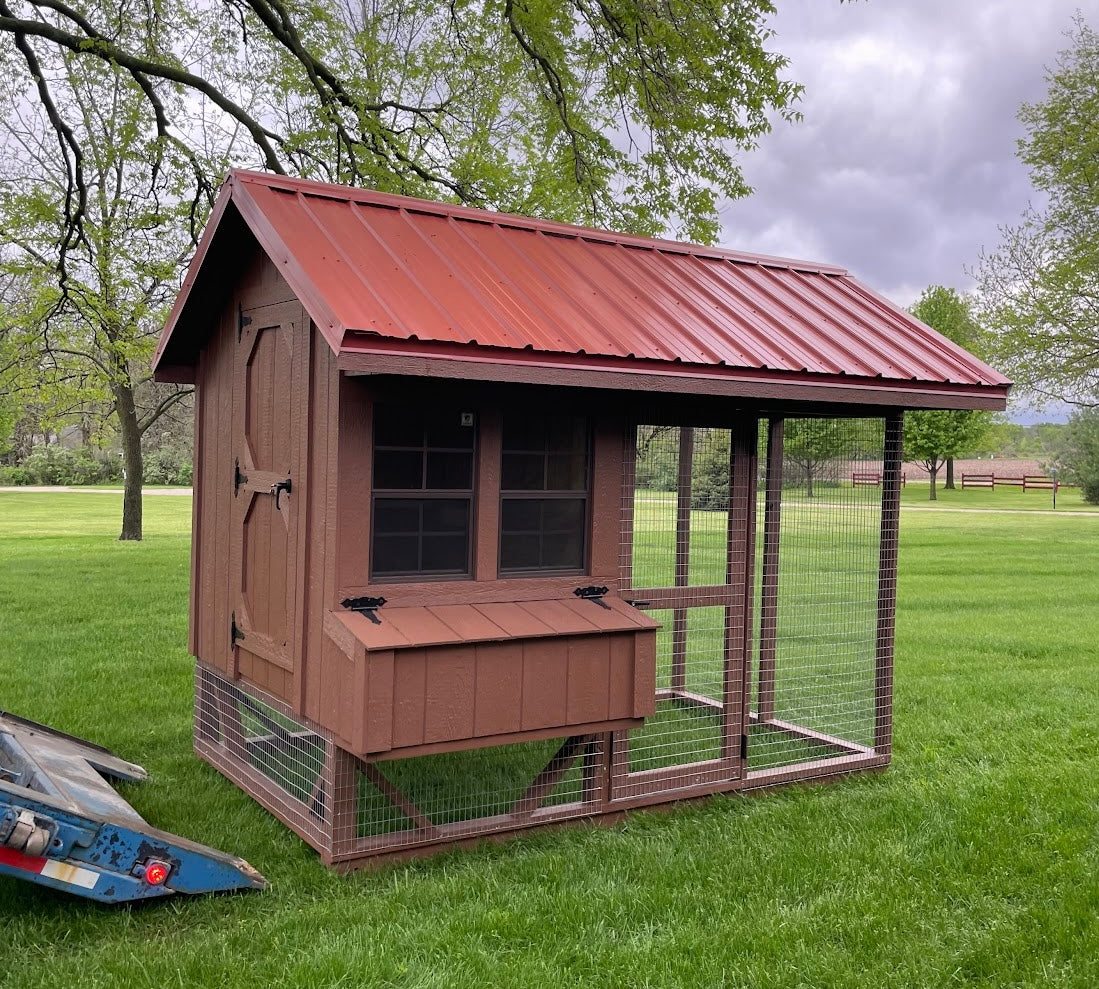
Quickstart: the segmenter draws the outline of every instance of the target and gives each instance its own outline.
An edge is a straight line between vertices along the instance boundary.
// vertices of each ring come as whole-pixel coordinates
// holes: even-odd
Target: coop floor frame
[[[639,496],[638,454],[643,427],[632,427],[625,441],[619,595],[664,620],[662,674],[658,677],[654,728],[583,733],[436,757],[365,759],[350,753],[328,731],[298,715],[261,689],[199,662],[196,675],[195,752],[317,849],[326,864],[341,868],[567,821],[615,817],[636,808],[883,768],[890,761],[901,426],[898,413],[882,420],[883,485],[878,493],[832,491],[822,503],[873,534],[857,555],[828,560],[839,573],[839,611],[869,610],[855,646],[842,645],[844,632],[827,631],[842,655],[829,667],[829,678],[859,679],[859,694],[824,717],[792,717],[782,695],[806,694],[805,671],[791,661],[782,633],[798,618],[796,555],[785,545],[783,495],[793,489],[789,449],[783,439],[788,419],[746,417],[723,428],[660,427],[652,432],[677,466],[673,492],[646,501]],[[728,457],[728,487],[720,492],[725,508],[711,517],[697,509],[702,460]],[[460,758],[467,758],[471,781],[492,762],[515,770],[508,784],[452,793]],[[656,503],[668,522],[660,532],[642,516]],[[723,544],[723,560],[700,561],[700,547]],[[797,512],[808,509],[793,496],[787,526],[796,530]],[[845,650],[867,657],[856,673]],[[663,571],[651,562],[661,554],[668,559]],[[722,525],[703,541],[701,528]]]

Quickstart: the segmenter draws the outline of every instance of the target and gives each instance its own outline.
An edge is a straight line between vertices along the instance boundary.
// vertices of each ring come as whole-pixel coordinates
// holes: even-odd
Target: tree
[[[1086,501],[1092,504],[1099,504],[1099,408],[1078,409],[1070,419],[1061,460],[1069,479],[1078,484]]]
[[[954,489],[954,457],[967,451],[979,442],[989,422],[988,415],[966,411],[945,417],[933,412],[913,412],[907,418],[907,428],[916,428],[924,452],[917,457],[925,466],[935,464],[935,472],[928,468],[931,479],[930,499],[936,499],[935,477],[940,460],[946,461],[946,489]],[[911,308],[913,315],[955,343],[970,351],[979,351],[982,347],[983,336],[981,328],[973,314],[971,300],[952,289],[941,286],[929,286]],[[938,436],[945,445],[939,450],[930,453],[925,444]],[[921,425],[921,417],[927,417],[926,424]]]
[[[805,478],[807,498],[814,497],[814,483],[828,476],[830,471],[835,476],[840,460],[850,460],[856,449],[856,428],[853,420],[832,419],[791,418],[785,420],[783,430],[783,449],[784,459],[795,466],[798,476]]]
[[[1044,198],[1044,204],[1027,208],[1019,225],[1002,229],[1002,243],[994,252],[982,255],[977,273],[984,322],[993,330],[991,356],[1013,376],[1017,384],[1038,397],[1086,405],[1099,402],[1099,126],[1099,35],[1078,16],[1070,36],[1071,47],[1060,53],[1054,68],[1047,73],[1048,91],[1044,102],[1024,105],[1018,113],[1027,133],[1019,143],[1018,155],[1029,168],[1033,185]]]
[[[180,196],[179,169],[142,131],[141,106],[131,80],[108,66],[63,59],[41,74],[40,85],[48,88],[52,105],[74,122],[68,130],[79,140],[87,200],[78,235],[62,253],[57,249],[69,234],[64,169],[51,129],[15,96],[4,118],[5,152],[0,180],[0,226],[5,244],[0,257],[0,268],[19,291],[8,291],[0,326],[5,352],[13,355],[10,377],[17,395],[21,392],[46,405],[45,423],[98,407],[112,418],[121,442],[125,475],[121,539],[142,538],[142,434],[188,392],[183,388],[152,386],[148,360],[176,289],[179,267],[192,248],[188,230],[189,202]],[[157,184],[146,186],[149,160],[159,159]]]
[[[946,459],[963,455],[978,443],[987,423],[987,414],[965,410],[923,410],[906,413],[904,428],[904,459],[920,464],[927,470],[930,480],[929,500],[937,500],[937,475]]]
[[[1,60],[37,78],[39,61],[64,50],[82,62],[99,62],[128,75],[143,96],[145,121],[164,147],[189,155],[191,127],[197,112],[239,129],[251,142],[253,159],[269,170],[577,222],[656,234],[671,225],[690,239],[711,240],[717,235],[718,197],[738,198],[749,192],[735,157],[770,129],[772,119],[795,120],[800,86],[780,77],[787,60],[767,49],[772,0],[699,0],[691,3],[626,0],[453,0],[442,5],[434,0],[223,0],[213,3],[121,0],[108,6],[99,0],[0,0]],[[38,90],[65,157],[67,238],[75,243],[90,203],[81,165],[82,139],[69,115]],[[200,202],[211,194],[213,178],[191,161]]]

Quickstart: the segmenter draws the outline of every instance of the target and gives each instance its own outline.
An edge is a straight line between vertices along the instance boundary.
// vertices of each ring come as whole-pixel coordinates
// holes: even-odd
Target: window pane
[[[381,404],[374,407],[374,441],[376,446],[387,446],[422,447],[424,443],[424,418],[420,410],[410,406],[390,405]]]
[[[422,453],[415,451],[376,450],[374,457],[374,487],[380,489],[402,489],[419,490],[423,487],[422,466]]]
[[[574,417],[555,417],[547,421],[547,447],[550,451],[559,452],[581,452],[586,448],[587,430],[586,420]]]
[[[426,443],[428,447],[449,449],[472,450],[474,443],[474,426],[461,426],[461,412],[457,410],[445,410],[427,416]]]
[[[546,424],[543,417],[512,414],[505,419],[503,433],[503,449],[507,451],[530,452],[543,452],[546,448]]]
[[[501,570],[529,570],[538,569],[540,565],[540,537],[536,535],[513,535],[504,533],[501,537],[500,566]]]
[[[501,489],[506,490],[545,490],[545,458],[543,454],[504,453],[502,459],[502,468]]]
[[[473,457],[471,452],[428,452],[427,457],[427,467],[426,488],[431,489],[467,490],[472,489]]]
[[[465,534],[453,535],[443,535],[425,534],[423,541],[423,554],[422,569],[426,572],[448,572],[465,573],[468,566],[468,541]]]
[[[468,530],[470,503],[468,499],[431,499],[423,501],[423,532],[428,533],[458,533],[465,534]]]
[[[543,541],[543,554],[542,567],[548,569],[552,568],[565,569],[581,569],[584,563],[583,556],[583,541],[581,532],[573,532],[565,534],[547,534]]]
[[[538,499],[504,499],[501,508],[501,527],[503,531],[508,533],[523,532],[538,532],[541,527],[541,521],[542,501]]]
[[[552,454],[548,457],[546,490],[585,490],[587,486],[586,458],[582,452],[578,454]]]
[[[585,502],[581,499],[548,499],[544,500],[543,532],[555,534],[574,531],[582,531],[585,519]]]
[[[416,534],[406,535],[376,535],[373,541],[372,572],[377,575],[382,574],[411,573],[419,569],[418,553],[419,545],[419,538]]]
[[[420,501],[416,499],[389,499],[377,498],[374,504],[374,536],[399,533],[417,533],[420,529]]]

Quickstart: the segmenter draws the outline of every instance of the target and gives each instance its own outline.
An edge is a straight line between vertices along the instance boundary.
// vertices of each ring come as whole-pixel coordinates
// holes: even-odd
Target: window
[[[590,476],[588,423],[576,417],[511,416],[505,417],[501,471],[500,572],[551,571],[583,571],[585,567]]]
[[[378,404],[374,412],[373,494],[371,577],[395,577],[419,575],[468,575],[470,571],[470,541],[473,487],[475,430],[469,413]]]

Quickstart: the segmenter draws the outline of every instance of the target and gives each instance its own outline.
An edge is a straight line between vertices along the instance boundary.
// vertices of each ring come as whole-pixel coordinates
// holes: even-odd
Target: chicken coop
[[[224,186],[155,353],[156,379],[197,384],[189,647],[196,660],[194,749],[337,866],[677,800],[879,768],[890,760],[902,421],[905,408],[1004,408],[1009,381],[836,267],[604,232],[268,175],[234,171]],[[880,463],[880,484],[851,484],[852,463]]]

